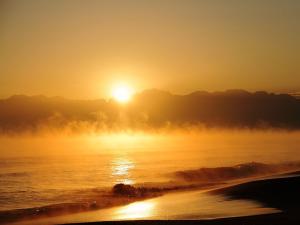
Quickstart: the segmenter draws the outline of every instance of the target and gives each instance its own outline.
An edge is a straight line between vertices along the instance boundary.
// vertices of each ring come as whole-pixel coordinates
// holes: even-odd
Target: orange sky
[[[270,1],[256,0],[248,1],[232,0],[228,1],[218,0],[137,0],[77,1],[32,1],[3,0],[0,5],[0,97],[6,97],[15,94],[30,94],[59,95],[72,98],[93,98],[108,97],[111,93],[111,87],[120,82],[129,83],[137,91],[147,88],[165,89],[175,93],[185,93],[200,89],[209,91],[239,88],[251,90],[288,91],[300,91],[300,59],[299,55],[300,45],[300,0]]]

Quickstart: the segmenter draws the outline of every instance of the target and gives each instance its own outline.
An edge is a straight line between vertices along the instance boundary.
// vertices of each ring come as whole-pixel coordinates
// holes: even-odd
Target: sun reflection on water
[[[133,203],[123,207],[119,210],[118,209],[116,217],[115,219],[121,220],[128,219],[135,219],[149,217],[153,214],[154,206],[154,202],[150,201],[145,201],[147,202],[139,202]]]
[[[135,166],[133,162],[127,158],[116,158],[111,162],[111,166],[112,172],[111,174],[114,181],[114,183],[120,183],[129,184],[133,184],[134,182],[132,178],[131,177],[130,170],[132,170]]]

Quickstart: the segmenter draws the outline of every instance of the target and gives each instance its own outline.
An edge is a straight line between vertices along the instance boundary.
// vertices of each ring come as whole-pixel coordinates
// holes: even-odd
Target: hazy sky
[[[186,93],[196,90],[207,90],[211,91],[238,88],[250,90],[291,91],[300,90],[300,0],[294,0],[134,0],[81,0],[47,0],[28,1],[1,0],[0,5],[0,97],[6,97],[13,94],[31,94],[59,95],[72,98],[91,98],[108,97],[112,85],[119,82],[127,82],[139,91],[146,88],[166,89],[174,93]]]

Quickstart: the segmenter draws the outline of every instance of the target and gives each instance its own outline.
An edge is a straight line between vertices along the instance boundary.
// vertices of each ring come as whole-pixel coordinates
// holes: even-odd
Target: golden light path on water
[[[135,167],[134,163],[130,160],[124,157],[125,158],[120,158],[122,157],[114,159],[111,163],[111,167],[112,173],[111,175],[114,182],[114,183],[133,184],[134,182],[132,178],[131,179],[130,170],[133,169]]]

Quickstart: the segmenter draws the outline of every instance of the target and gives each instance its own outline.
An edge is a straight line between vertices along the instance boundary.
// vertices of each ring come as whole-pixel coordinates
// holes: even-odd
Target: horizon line
[[[242,92],[252,94],[263,92],[268,94],[272,94],[279,95],[284,94],[289,95],[296,98],[300,98],[300,91],[290,92],[281,92],[269,91],[260,89],[253,91],[252,91],[245,89],[240,89],[236,88],[232,89],[228,89],[217,91],[209,91],[201,89],[196,90],[181,94],[172,92],[168,90],[155,88],[150,88],[140,91],[134,92],[133,96],[141,94],[148,91],[155,91],[167,93],[174,96],[188,96],[197,93],[217,94],[220,93],[227,93],[231,91]],[[10,99],[16,97],[34,97],[55,98],[60,98],[68,100],[99,100],[112,100],[113,98],[112,96],[108,97],[86,98],[76,98],[68,97],[61,95],[57,95],[35,94],[27,94],[20,93],[16,94],[12,94],[6,97],[0,97],[0,100],[5,100]]]

